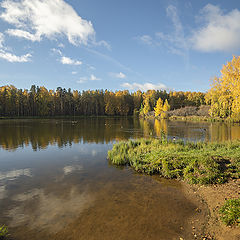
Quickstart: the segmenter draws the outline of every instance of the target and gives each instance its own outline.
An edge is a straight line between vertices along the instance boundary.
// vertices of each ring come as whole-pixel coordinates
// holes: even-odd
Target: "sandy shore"
[[[196,198],[198,202],[205,203],[208,209],[208,213],[206,217],[205,226],[198,226],[197,222],[197,218],[192,223],[193,228],[193,232],[196,236],[192,239],[203,239],[208,240],[206,239],[223,240],[240,240],[240,227],[235,226],[231,227],[224,225],[220,219],[219,211],[220,207],[224,204],[225,200],[233,198],[238,198],[240,195],[240,179],[235,179],[237,180],[232,180],[227,183],[219,185],[204,185],[199,186],[186,184],[185,189],[186,193],[191,200],[196,202]],[[199,205],[199,211],[201,211],[202,205]],[[196,197],[192,196],[195,195]]]

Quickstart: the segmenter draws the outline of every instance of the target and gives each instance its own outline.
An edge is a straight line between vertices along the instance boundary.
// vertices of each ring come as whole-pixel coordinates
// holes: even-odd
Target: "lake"
[[[198,141],[220,141],[240,139],[240,124],[179,122],[162,120],[145,121],[136,118],[90,117],[89,118],[37,120],[0,120],[0,224],[8,225],[12,238],[17,240],[90,239],[177,239],[181,237],[185,239],[192,239],[192,221],[199,221],[198,226],[202,226],[207,213],[204,207],[200,213],[196,211],[198,201],[189,198],[182,183],[174,180],[169,180],[138,174],[129,168],[118,168],[109,164],[107,160],[107,152],[112,146],[114,142],[131,138],[148,137],[161,137],[162,131],[170,138]]]

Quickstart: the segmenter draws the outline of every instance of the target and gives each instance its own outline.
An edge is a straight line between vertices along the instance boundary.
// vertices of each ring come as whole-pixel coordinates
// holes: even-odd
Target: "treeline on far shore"
[[[132,93],[126,90],[121,91],[95,90],[82,91],[67,89],[59,87],[55,90],[49,90],[42,86],[40,87],[32,85],[30,89],[18,89],[11,85],[8,85],[0,87],[0,117],[7,117],[48,116],[83,116],[81,115],[92,116],[115,115],[124,116],[133,115],[138,113],[143,103],[144,99],[149,98],[150,110],[154,110],[157,101],[160,97],[163,101],[168,100],[171,110],[181,108],[187,106],[199,106],[205,104],[205,93],[199,92],[166,91],[158,90],[149,90],[145,92],[137,91]]]

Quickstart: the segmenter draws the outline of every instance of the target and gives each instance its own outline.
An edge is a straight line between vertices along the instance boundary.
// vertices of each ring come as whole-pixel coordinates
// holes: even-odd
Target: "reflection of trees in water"
[[[220,141],[235,140],[240,139],[240,128],[239,124],[235,124],[217,123],[211,123],[210,126],[211,141]]]
[[[0,123],[0,146],[4,149],[11,149],[13,150],[30,144],[34,150],[43,149],[50,145],[57,145],[58,147],[62,147],[76,143],[82,142],[107,143],[116,139],[122,140],[129,138],[129,135],[134,133],[124,131],[121,129],[128,129],[133,128],[137,121],[132,118],[83,118],[73,122],[70,120],[43,120],[21,121],[22,120],[14,121],[5,121]]]
[[[58,147],[62,147],[76,143],[83,142],[104,143],[108,143],[114,140],[122,140],[130,138],[128,137],[136,138],[141,136],[148,137],[152,135],[160,137],[162,131],[169,136],[183,137],[191,139],[213,141],[220,141],[240,139],[240,126],[237,124],[212,123],[177,122],[162,120],[154,120],[150,121],[136,118],[106,118],[104,117],[100,118],[90,117],[88,118],[82,118],[72,122],[71,120],[31,120],[1,121],[0,124],[0,144],[1,148],[14,150],[20,147],[31,145],[34,150],[43,149],[50,145],[57,145]]]
[[[167,136],[168,132],[168,127],[167,123],[168,123],[167,121],[163,119],[159,120],[155,119],[154,126],[156,136],[161,137],[162,132],[164,132]]]
[[[144,137],[148,137],[153,135],[159,137],[161,137],[161,133],[164,132],[167,136],[168,130],[168,121],[163,119],[159,120],[155,119],[151,120],[140,119],[140,128],[142,129]]]

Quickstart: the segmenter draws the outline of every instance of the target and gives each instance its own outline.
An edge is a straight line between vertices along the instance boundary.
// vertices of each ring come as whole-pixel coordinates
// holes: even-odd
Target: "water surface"
[[[160,179],[134,173],[131,169],[112,166],[107,161],[107,152],[115,141],[132,138],[147,137],[160,137],[163,130],[170,138],[174,137],[194,140],[219,141],[236,139],[240,138],[240,126],[220,123],[194,123],[159,121],[149,122],[133,118],[82,118],[71,120],[58,119],[44,120],[0,120],[0,224],[7,224],[14,239],[24,240],[45,239],[110,239],[178,239],[182,237],[186,239],[192,239],[191,219],[196,216],[196,205],[188,199],[182,188],[182,184],[176,181]]]

